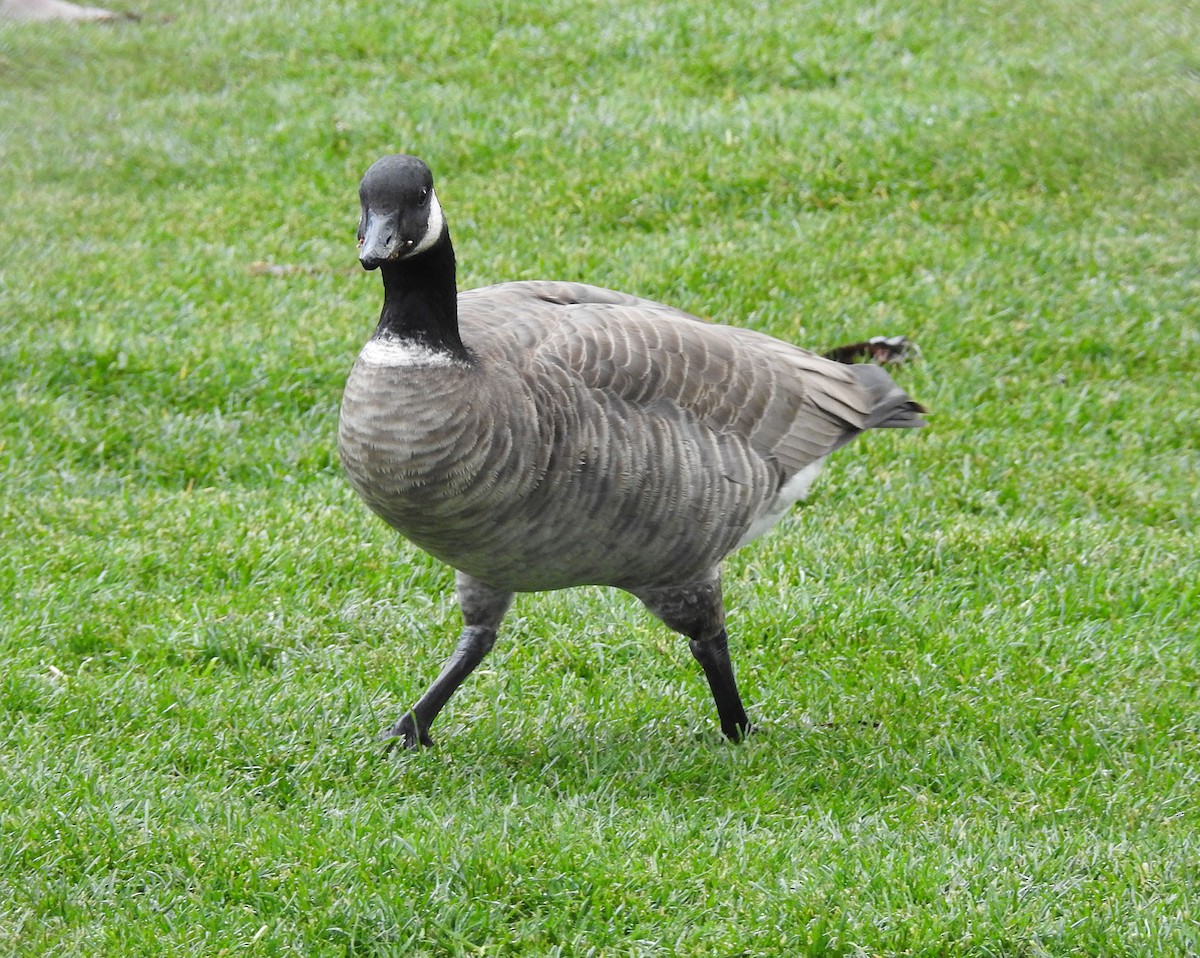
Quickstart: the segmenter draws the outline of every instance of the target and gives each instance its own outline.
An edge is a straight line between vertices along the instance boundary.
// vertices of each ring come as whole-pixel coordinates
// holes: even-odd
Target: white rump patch
[[[452,354],[435,350],[424,345],[393,338],[376,338],[368,341],[361,351],[358,358],[360,362],[366,365],[386,367],[446,367],[460,364],[460,360]]]
[[[824,457],[804,467],[787,481],[762,515],[755,519],[734,548],[740,548],[773,528],[795,503],[806,497],[813,483],[822,469]]]
[[[419,254],[433,246],[440,237],[444,227],[444,216],[435,192],[431,190],[429,201],[429,213],[426,232],[422,239],[409,251],[405,254],[405,258]]]

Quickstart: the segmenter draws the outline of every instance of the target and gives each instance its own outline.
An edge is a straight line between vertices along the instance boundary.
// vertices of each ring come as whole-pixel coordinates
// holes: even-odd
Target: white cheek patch
[[[429,198],[429,212],[426,231],[423,237],[405,256],[412,256],[422,253],[434,245],[440,237],[444,227],[444,216],[435,192],[431,190]]]
[[[441,367],[461,365],[460,359],[448,353],[435,350],[421,344],[393,338],[378,338],[369,340],[360,353],[358,359],[361,364],[379,367]]]

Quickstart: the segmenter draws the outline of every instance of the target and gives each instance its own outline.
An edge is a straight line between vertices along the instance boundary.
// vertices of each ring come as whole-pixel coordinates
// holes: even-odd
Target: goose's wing
[[[677,309],[626,294],[581,284],[546,282],[507,283],[462,294],[464,335],[485,341],[518,365],[534,364],[576,377],[587,387],[613,397],[624,408],[686,421],[743,443],[747,452],[776,465],[785,480],[871,427],[921,425],[920,408],[878,367],[844,365],[751,330],[708,323]]]

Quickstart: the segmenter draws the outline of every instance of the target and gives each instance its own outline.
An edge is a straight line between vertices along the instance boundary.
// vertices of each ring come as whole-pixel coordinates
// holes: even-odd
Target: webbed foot
[[[388,730],[381,735],[380,739],[386,742],[385,749],[385,754],[390,753],[400,745],[406,750],[415,750],[421,747],[432,747],[434,744],[426,728],[420,728],[413,712],[409,711],[403,716]]]

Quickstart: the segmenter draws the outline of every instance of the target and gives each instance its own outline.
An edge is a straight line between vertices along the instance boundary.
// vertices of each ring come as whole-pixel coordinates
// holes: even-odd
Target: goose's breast
[[[645,409],[585,385],[565,369],[547,368],[531,378],[503,368],[486,370],[375,367],[360,361],[351,375],[344,395],[339,434],[340,456],[353,486],[375,512],[417,545],[456,568],[500,587],[521,591],[538,591],[582,584],[637,586],[702,576],[737,543],[779,484],[773,468],[734,437],[703,429],[676,412]]]
[[[436,367],[375,366],[360,359],[350,376],[344,393],[339,424],[339,454],[351,484],[376,513],[419,544],[442,542],[451,547],[457,538],[467,537],[480,512],[494,511],[496,499],[519,496],[519,489],[505,489],[515,477],[506,467],[513,446],[508,418],[488,415],[492,404],[479,395],[470,369],[450,366]]]

